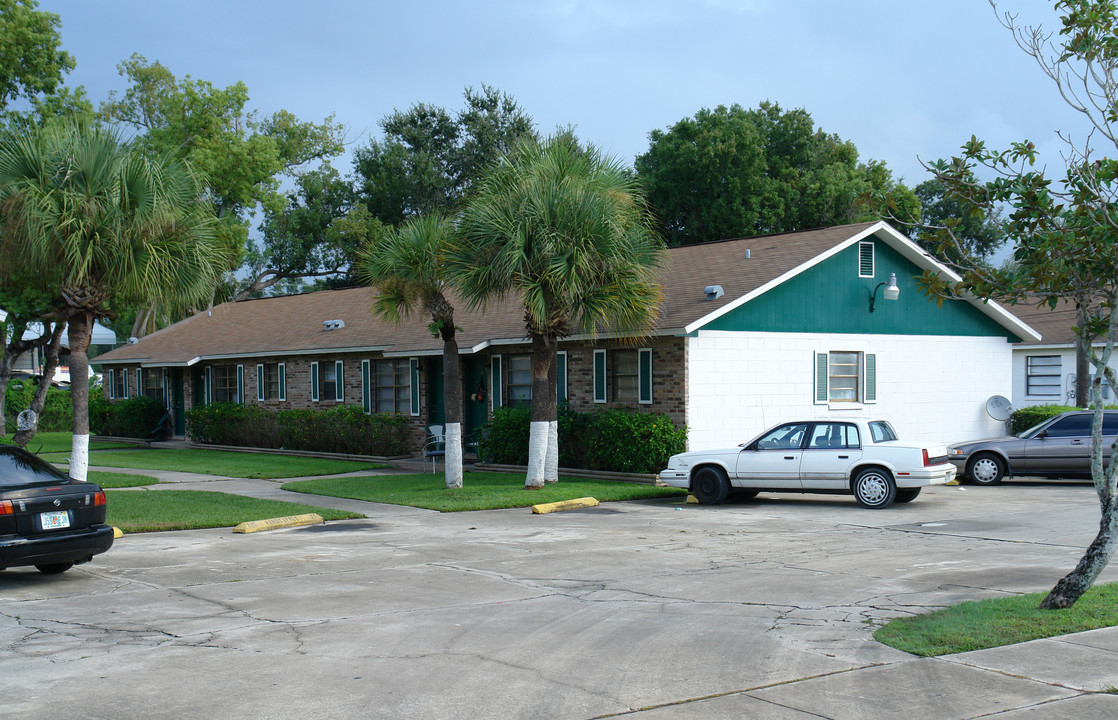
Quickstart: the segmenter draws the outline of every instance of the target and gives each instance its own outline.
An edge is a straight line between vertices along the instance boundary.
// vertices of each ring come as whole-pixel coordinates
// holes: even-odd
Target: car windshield
[[[887,421],[872,421],[868,423],[873,443],[879,443],[899,440],[895,431]]]
[[[64,474],[36,456],[15,446],[0,446],[0,488],[9,488],[69,482],[69,478]]]

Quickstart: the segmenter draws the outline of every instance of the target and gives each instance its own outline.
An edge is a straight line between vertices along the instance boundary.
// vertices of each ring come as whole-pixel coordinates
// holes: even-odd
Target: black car
[[[114,529],[106,524],[106,497],[101,487],[92,483],[75,481],[36,456],[16,446],[0,445],[0,570],[17,566],[34,566],[43,573],[54,574],[66,571],[74,565],[90,561],[93,556],[109,549],[114,541]]]

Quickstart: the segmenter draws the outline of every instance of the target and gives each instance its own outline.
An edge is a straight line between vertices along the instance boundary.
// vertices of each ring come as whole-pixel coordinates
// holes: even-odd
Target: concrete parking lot
[[[4,692],[0,716],[118,718],[241,717],[272,718],[639,718],[958,718],[991,715],[1008,718],[1116,717],[1118,696],[1099,692],[1118,683],[1118,633],[1103,631],[948,658],[918,659],[874,642],[873,629],[891,618],[968,600],[1046,590],[1075,563],[1098,528],[1098,501],[1090,485],[1037,483],[987,488],[933,488],[913,503],[879,511],[862,510],[850,497],[775,495],[710,508],[665,500],[610,504],[573,512],[534,516],[527,509],[453,514],[355,503],[369,518],[251,535],[233,535],[229,529],[128,535],[95,561],[54,578],[18,568],[0,573],[0,670]],[[1113,568],[1101,580],[1118,580]]]

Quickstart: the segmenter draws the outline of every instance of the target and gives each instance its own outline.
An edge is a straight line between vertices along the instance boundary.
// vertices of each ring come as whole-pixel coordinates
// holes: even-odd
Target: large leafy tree
[[[123,123],[141,131],[140,145],[151,153],[170,154],[186,161],[205,179],[208,195],[219,223],[219,235],[233,252],[229,271],[240,265],[247,250],[253,250],[248,233],[250,215],[261,207],[273,213],[281,213],[287,202],[280,185],[316,162],[336,156],[343,152],[343,129],[329,116],[319,123],[303,121],[283,109],[263,117],[248,109],[248,87],[241,81],[222,89],[188,75],[180,80],[166,67],[137,54],[119,65],[120,74],[131,83],[120,97],[113,95],[100,108],[105,119]],[[256,256],[266,256],[268,252],[255,248]]]
[[[5,109],[11,101],[20,98],[32,98],[40,93],[52,94],[61,83],[63,76],[75,67],[75,60],[61,48],[60,19],[56,14],[39,10],[36,0],[0,0],[0,110]]]
[[[1013,264],[995,269],[982,262],[967,241],[963,218],[950,218],[936,231],[939,255],[960,272],[962,280],[954,283],[927,273],[924,281],[933,293],[943,298],[965,293],[1016,303],[1056,306],[1065,299],[1077,308],[1077,351],[1090,359],[1095,369],[1089,390],[1094,413],[1091,472],[1102,510],[1098,533],[1075,568],[1056,584],[1040,605],[1045,608],[1069,608],[1087,590],[1109,562],[1118,543],[1118,452],[1104,465],[1102,382],[1118,387],[1111,363],[1118,327],[1118,247],[1118,160],[1104,155],[1118,149],[1118,7],[1114,0],[1060,0],[1055,6],[1063,22],[1056,42],[1040,27],[1019,26],[1014,15],[999,16],[1021,46],[1057,86],[1064,100],[1084,117],[1093,129],[1092,140],[1078,146],[1067,141],[1063,176],[1054,178],[1036,166],[1038,151],[1031,141],[1016,142],[1004,151],[991,149],[975,136],[963,146],[960,155],[929,166],[950,197],[962,203],[970,216],[988,216],[1000,205],[1011,207],[1004,226],[1013,243]],[[1102,339],[1102,349],[1095,348],[1095,339]]]
[[[1006,240],[1005,226],[1001,210],[993,207],[988,212],[972,213],[969,205],[957,197],[949,194],[944,184],[935,177],[918,184],[914,192],[920,203],[920,218],[913,226],[913,240],[930,252],[937,249],[936,232],[948,222],[953,223],[953,232],[966,256],[978,260],[987,260]],[[960,253],[948,247],[946,251],[955,260],[962,259]]]
[[[88,466],[89,421],[88,416],[88,349],[93,320],[110,315],[109,299],[126,302],[200,302],[209,295],[218,275],[229,264],[229,251],[216,239],[212,207],[203,199],[202,188],[186,165],[169,157],[151,159],[123,139],[119,133],[96,125],[58,124],[39,129],[30,128],[0,141],[0,198],[7,221],[0,242],[0,261],[7,263],[16,259],[55,285],[62,301],[55,313],[69,322],[74,426],[70,476],[84,482]]]
[[[463,213],[460,225],[461,245],[449,262],[456,285],[470,304],[482,305],[490,298],[511,296],[522,302],[533,351],[530,454],[525,486],[535,489],[557,479],[558,456],[554,366],[558,340],[577,332],[590,335],[603,328],[639,334],[654,325],[661,297],[657,276],[663,245],[654,228],[639,185],[623,165],[592,147],[583,148],[568,131],[546,141],[523,143],[484,178]]]
[[[532,120],[511,97],[484,84],[479,92],[469,87],[464,92],[464,107],[455,114],[441,107],[418,103],[405,111],[397,111],[382,119],[383,138],[355,151],[354,167],[356,188],[361,202],[373,216],[385,224],[395,226],[408,217],[429,212],[452,213],[458,209],[486,168],[512,149],[522,140],[536,138]]]
[[[359,262],[359,273],[364,280],[378,290],[373,310],[380,315],[399,324],[409,316],[421,312],[429,318],[432,333],[443,340],[444,401],[445,415],[445,482],[448,489],[462,488],[463,469],[461,419],[462,409],[460,366],[454,319],[454,306],[447,297],[449,285],[447,274],[446,258],[453,246],[457,230],[451,218],[436,212],[411,218],[398,228],[390,231],[370,244]]]
[[[915,197],[893,178],[891,172],[881,162],[860,163],[854,144],[815,128],[812,117],[803,109],[784,111],[777,104],[766,102],[751,111],[736,105],[701,110],[692,118],[685,118],[666,130],[652,130],[649,149],[635,159],[635,167],[647,188],[648,198],[661,223],[662,232],[672,246],[738,237],[746,237],[814,228],[875,218],[857,203],[859,195],[870,190],[891,190],[915,214],[919,207]]]

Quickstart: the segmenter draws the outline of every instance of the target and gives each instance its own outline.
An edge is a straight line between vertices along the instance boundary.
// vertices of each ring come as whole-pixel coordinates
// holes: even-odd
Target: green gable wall
[[[875,244],[875,278],[860,278],[858,271],[858,242],[736,309],[704,325],[702,330],[874,334],[981,336],[1006,337],[1016,343],[1019,338],[967,302],[946,300],[941,307],[924,293],[917,282],[923,271],[881,240],[872,238]],[[877,284],[888,280],[890,273],[896,273],[901,296],[895,301],[887,301],[882,298],[883,286],[877,293],[875,313],[869,313],[869,298]]]

